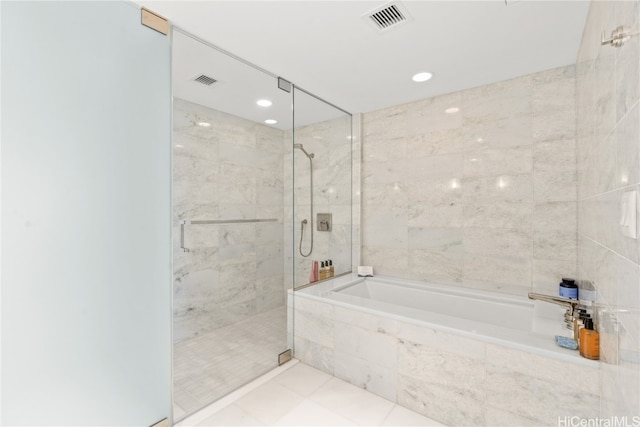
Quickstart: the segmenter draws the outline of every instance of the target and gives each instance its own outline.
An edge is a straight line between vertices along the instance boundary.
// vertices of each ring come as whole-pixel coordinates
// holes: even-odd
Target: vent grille
[[[193,80],[195,81],[205,85],[210,86],[217,81],[217,80],[203,74]]]
[[[369,15],[369,17],[379,29],[383,30],[387,29],[392,26],[403,22],[407,20],[405,16],[396,4],[391,4],[378,11]]]

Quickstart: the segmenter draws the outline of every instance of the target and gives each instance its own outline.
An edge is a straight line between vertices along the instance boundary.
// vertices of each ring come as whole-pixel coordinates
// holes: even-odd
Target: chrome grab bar
[[[275,218],[269,218],[265,219],[241,219],[219,220],[184,220],[180,221],[180,248],[185,252],[189,252],[189,249],[185,247],[184,240],[184,231],[185,225],[213,224],[219,225],[222,224],[232,224],[253,223],[272,222],[276,222],[279,220]]]

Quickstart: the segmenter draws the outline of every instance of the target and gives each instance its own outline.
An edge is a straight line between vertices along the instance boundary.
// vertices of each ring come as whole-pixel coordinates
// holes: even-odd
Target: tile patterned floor
[[[277,355],[286,349],[286,307],[283,306],[231,325],[226,326],[206,334],[174,344],[174,419],[179,419],[198,410],[260,376],[277,366]]]
[[[443,426],[441,424],[314,368],[294,360],[278,369],[279,373],[265,375],[272,378],[261,381],[260,379],[229,396],[223,404],[211,406],[178,424],[179,427],[212,426],[393,426]]]

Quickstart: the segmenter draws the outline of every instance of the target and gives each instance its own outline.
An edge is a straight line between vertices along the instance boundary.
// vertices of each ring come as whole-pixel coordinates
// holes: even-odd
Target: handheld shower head
[[[314,153],[308,153],[304,148],[302,144],[298,143],[299,144],[294,144],[294,149],[300,149],[310,160],[314,158]]]

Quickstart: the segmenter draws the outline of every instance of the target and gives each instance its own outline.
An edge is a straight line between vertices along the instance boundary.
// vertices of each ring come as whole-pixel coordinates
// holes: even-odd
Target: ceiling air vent
[[[194,81],[198,82],[205,85],[210,86],[218,80],[216,80],[203,74],[194,79]]]
[[[365,15],[363,17],[375,28],[382,31],[394,28],[403,23],[410,21],[411,17],[402,3],[395,1],[386,4],[371,11]]]

